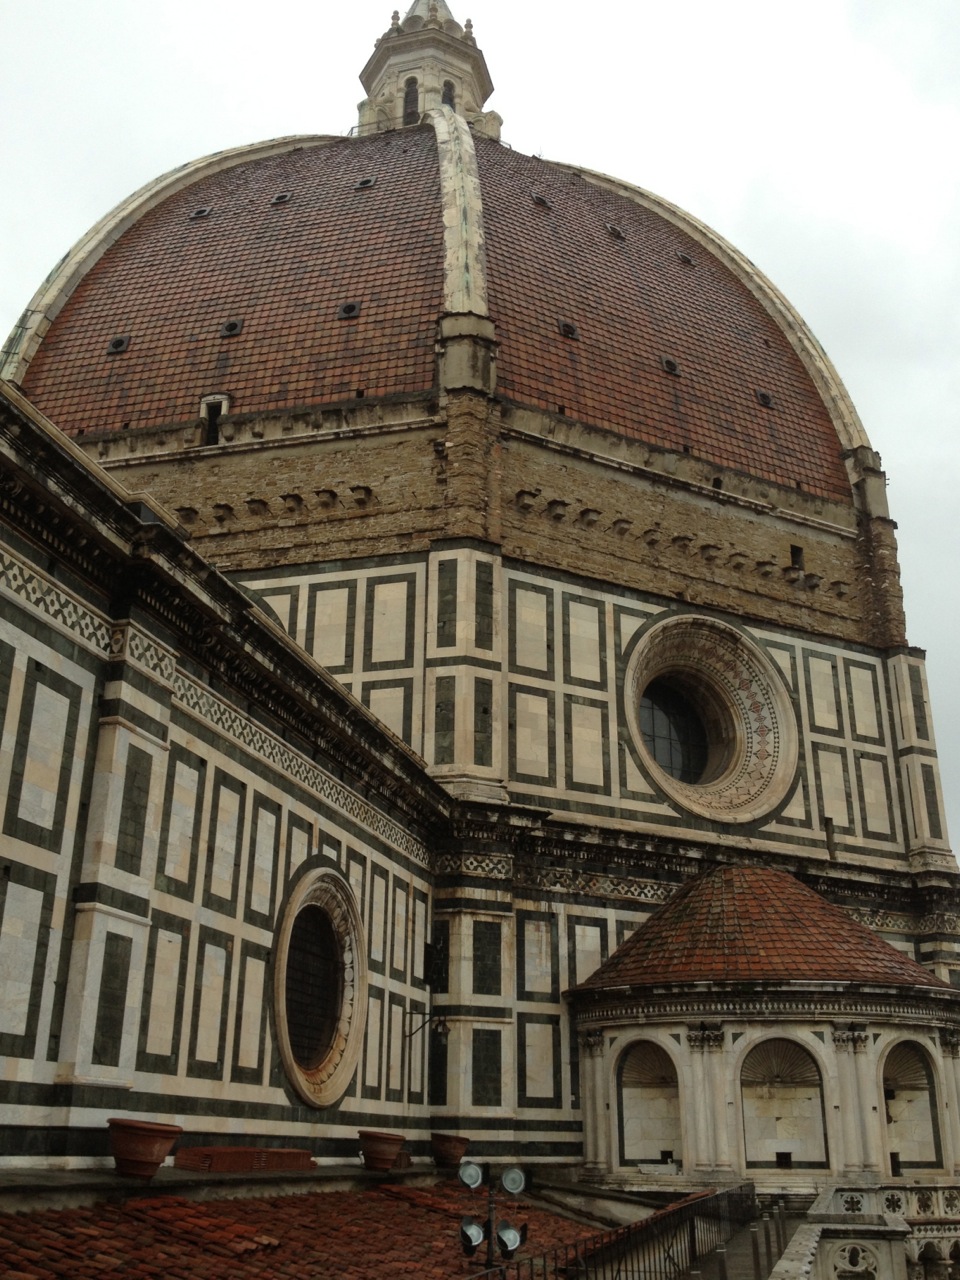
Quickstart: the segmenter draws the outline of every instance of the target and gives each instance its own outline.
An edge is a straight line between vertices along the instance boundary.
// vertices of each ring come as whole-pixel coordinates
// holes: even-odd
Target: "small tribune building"
[[[324,1160],[354,1155],[358,1127],[403,1130],[416,1157],[434,1128],[469,1135],[477,1156],[571,1163],[592,1179],[662,1187],[740,1178],[807,1191],[832,1179],[952,1176],[960,1160],[958,874],[947,840],[922,651],[908,646],[883,470],[834,368],[798,315],[753,265],[700,221],[646,191],[577,167],[524,156],[501,144],[485,57],[442,0],[419,0],[381,36],[361,76],[367,94],[353,135],[285,138],[217,154],[160,177],[103,218],[46,279],[4,349],[0,434],[0,777],[4,872],[0,881],[0,1161],[62,1166],[106,1157],[106,1117],[126,1113],[183,1124],[198,1141],[308,1145]]]

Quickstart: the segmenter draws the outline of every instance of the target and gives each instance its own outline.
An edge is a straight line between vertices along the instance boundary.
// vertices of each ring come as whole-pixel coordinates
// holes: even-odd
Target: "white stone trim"
[[[444,273],[444,310],[448,313],[471,313],[478,316],[488,317],[487,277],[480,179],[472,135],[466,121],[448,106],[426,113],[425,119],[434,129],[437,138],[445,248]]]

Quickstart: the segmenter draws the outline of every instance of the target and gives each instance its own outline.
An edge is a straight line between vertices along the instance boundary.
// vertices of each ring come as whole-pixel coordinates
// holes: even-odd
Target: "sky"
[[[955,485],[960,477],[960,25],[956,0],[804,0],[803,5],[757,0],[610,0],[592,9],[501,0],[449,0],[460,22],[470,16],[497,89],[487,105],[504,117],[503,139],[518,150],[613,174],[681,205],[735,244],[786,294],[823,344],[847,386],[887,473],[892,516],[897,522],[910,643],[925,650],[952,839],[960,847],[960,665],[952,664],[952,643],[960,636]],[[170,0],[122,5],[113,0],[0,0],[5,45],[0,90],[3,174],[0,202],[0,332],[7,333],[47,272],[91,224],[132,191],[166,170],[222,148],[289,134],[341,134],[353,126],[362,89],[356,77],[391,18],[390,2],[310,3],[305,0]]]

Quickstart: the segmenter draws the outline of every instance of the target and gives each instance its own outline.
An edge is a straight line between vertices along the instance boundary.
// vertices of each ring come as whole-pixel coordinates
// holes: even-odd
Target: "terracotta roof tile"
[[[683,451],[792,487],[800,482],[805,490],[849,500],[850,490],[835,429],[815,388],[781,331],[741,281],[711,254],[655,212],[555,166],[478,138],[492,309],[501,345],[498,367],[498,390],[516,400],[555,412],[561,403],[567,416],[653,444]],[[564,339],[558,329],[561,319],[577,326],[578,339]],[[664,370],[662,357],[677,361],[679,378]],[[773,408],[760,405],[758,391],[772,395]],[[607,224],[621,228],[624,239],[613,238]],[[545,197],[550,208],[533,202],[534,192]]]
[[[249,1277],[346,1278],[353,1280],[388,1280],[406,1274],[437,1280],[467,1275],[483,1269],[476,1258],[467,1263],[459,1247],[459,1223],[463,1216],[485,1217],[486,1200],[452,1182],[429,1188],[384,1185],[366,1190],[267,1198],[194,1202],[177,1197],[157,1196],[89,1208],[0,1215],[0,1252],[6,1277],[102,1277],[116,1274],[151,1277],[207,1277],[211,1280],[244,1280]],[[512,1222],[529,1222],[529,1242],[517,1256],[535,1255],[590,1234],[584,1227],[523,1200],[498,1207]]]
[[[201,395],[228,391],[233,412],[245,413],[338,401],[362,391],[368,396],[421,392],[433,386],[435,326],[442,307],[443,234],[434,130],[425,128],[299,150],[242,164],[200,180],[167,199],[132,226],[86,276],[63,309],[30,366],[24,383],[27,394],[65,431],[141,427],[197,418]],[[111,338],[129,334],[129,349],[116,357],[106,353]],[[222,339],[219,328],[232,318],[244,321],[240,335]],[[337,320],[340,305],[360,302],[358,319]],[[291,202],[275,207],[270,200],[280,191],[292,191]],[[355,184],[365,176],[375,176],[375,186],[359,191]],[[189,214],[209,206],[210,216],[191,220]]]
[[[762,868],[723,866],[691,880],[641,926],[577,990],[703,982],[816,981],[951,988],[854,919],[785,872]]]
[[[133,428],[194,419],[202,395],[225,390],[236,414],[332,403],[362,391],[369,397],[427,392],[433,387],[436,324],[443,307],[443,228],[435,134],[425,126],[255,159],[201,179],[165,200],[132,226],[89,272],[58,316],[27,371],[24,390],[63,430]],[[498,386],[504,397],[614,432],[827,497],[852,500],[839,440],[816,389],[786,338],[740,278],[665,218],[628,198],[478,136],[491,311],[499,337]],[[336,320],[337,309],[348,301],[362,304],[357,320]],[[122,355],[107,355],[109,341],[129,334],[130,346]],[[244,322],[237,337],[220,338],[220,326],[233,318]],[[269,203],[280,190],[294,193],[287,205]],[[575,324],[578,338],[562,337],[560,322]],[[663,358],[677,361],[679,377],[664,370]],[[211,215],[191,221],[190,212],[206,205]],[[375,176],[374,187],[355,189],[363,176]],[[772,396],[771,408],[759,403],[758,391]],[[610,235],[608,223],[622,228],[622,240]]]

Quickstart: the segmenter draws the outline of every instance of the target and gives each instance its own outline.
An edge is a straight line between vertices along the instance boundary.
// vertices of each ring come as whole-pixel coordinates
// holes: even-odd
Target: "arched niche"
[[[883,1090],[885,1109],[887,1145],[891,1174],[897,1177],[903,1170],[941,1168],[942,1154],[936,1090],[931,1063],[925,1051],[914,1042],[902,1042],[895,1045],[886,1056],[883,1067]]]
[[[828,1163],[821,1073],[813,1056],[797,1042],[783,1038],[763,1040],[747,1053],[741,1071],[741,1090],[746,1164],[748,1168],[826,1168]]]
[[[679,1089],[676,1067],[668,1053],[655,1043],[644,1041],[635,1044],[625,1052],[619,1063],[617,1080],[620,1165],[671,1163],[681,1159],[682,1141]]]

